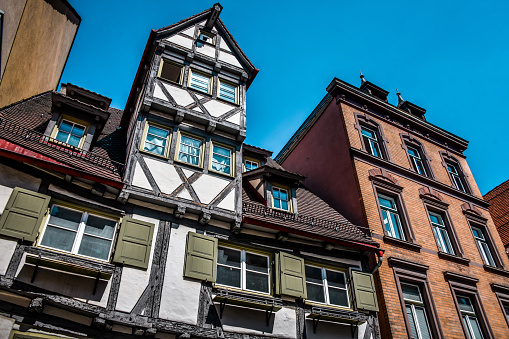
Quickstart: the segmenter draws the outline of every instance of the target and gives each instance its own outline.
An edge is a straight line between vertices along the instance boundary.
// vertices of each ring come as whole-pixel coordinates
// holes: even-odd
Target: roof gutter
[[[375,266],[370,272],[372,274],[373,274],[380,268],[382,264],[384,251],[382,250],[380,250],[377,252],[376,253],[378,257],[378,262]]]

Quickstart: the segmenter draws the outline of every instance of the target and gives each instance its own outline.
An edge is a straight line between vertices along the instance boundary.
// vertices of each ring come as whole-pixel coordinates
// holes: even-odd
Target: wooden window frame
[[[93,260],[103,262],[110,262],[112,258],[112,254],[119,228],[120,218],[114,216],[88,209],[83,208],[73,205],[58,201],[55,201],[50,205],[48,215],[44,222],[40,236],[37,242],[38,247],[49,249],[53,251],[60,252]],[[80,221],[73,244],[71,251],[67,251],[65,250],[43,245],[41,244],[49,224],[51,213],[55,206],[61,207],[70,210],[77,212],[82,213]],[[112,236],[108,254],[108,259],[102,259],[81,254],[78,253],[79,249],[81,245],[86,226],[84,219],[86,214],[87,219],[90,215],[104,219],[115,221],[115,227]]]
[[[184,132],[183,132],[179,130],[177,134],[176,148],[174,157],[174,161],[178,163],[185,164],[192,167],[199,168],[203,169],[204,165],[203,166],[204,160],[204,154],[206,141],[204,137],[200,137],[190,133]],[[180,151],[181,139],[182,135],[186,136],[187,137],[192,138],[201,142],[200,149],[199,162],[198,166],[178,159]]]
[[[197,40],[198,42],[215,46],[217,41],[217,36],[215,33],[207,31],[203,29],[199,29],[198,31]],[[211,41],[213,42],[208,42],[201,39],[201,35],[205,35],[213,40]]]
[[[271,195],[271,205],[273,209],[290,213],[293,213],[292,196],[292,191],[290,187],[282,185],[275,185],[271,183],[271,187],[270,191]],[[274,206],[274,199],[273,192],[274,188],[281,190],[285,190],[287,192],[288,200],[288,210],[286,210],[282,208],[278,208]]]
[[[63,146],[81,150],[83,147],[86,140],[88,131],[90,126],[90,124],[82,120],[63,114],[59,118],[52,131],[50,137],[53,143],[62,144]],[[60,129],[61,124],[65,120],[73,124],[76,124],[86,128],[84,128],[83,135],[78,146],[74,146],[65,142],[57,140],[56,137]]]
[[[486,242],[491,252],[493,258],[495,262],[496,266],[484,264],[484,269],[501,269],[505,270],[505,265],[496,246],[490,231],[487,224],[487,219],[483,218],[484,217],[474,215],[470,213],[464,211],[464,214],[469,225],[472,238],[478,248],[478,245],[473,233],[472,227],[479,229],[482,231]],[[478,249],[483,263],[485,263],[479,248]]]
[[[468,180],[468,176],[465,172],[460,162],[447,151],[439,151],[442,159],[442,164],[446,171],[448,175],[451,182],[453,188],[457,190],[468,194],[472,194],[472,189],[470,185]],[[453,165],[458,172],[458,176],[465,190],[463,191],[458,188],[452,174],[449,172],[448,165]]]
[[[346,309],[353,309],[353,304],[351,298],[352,294],[350,290],[350,286],[348,274],[346,271],[336,268],[313,263],[305,263],[305,267],[306,266],[317,268],[321,270],[322,278],[322,286],[324,291],[325,303],[308,299],[309,297],[309,293],[306,300],[306,304],[313,304],[335,308]],[[331,304],[330,301],[327,281],[326,272],[327,270],[342,273],[345,279],[346,286],[345,290],[347,294],[348,306],[344,306],[335,304]],[[306,279],[306,291],[307,289],[307,281]]]
[[[411,167],[413,171],[420,175],[433,179],[435,179],[435,175],[432,169],[431,164],[431,159],[427,153],[425,148],[422,142],[417,139],[412,135],[407,133],[399,133],[402,141],[402,148],[404,149]],[[414,149],[418,151],[421,158],[421,162],[423,163],[424,170],[426,171],[426,175],[419,174],[413,161],[412,157],[409,153],[409,147]]]
[[[239,103],[239,85],[229,81],[223,80],[218,77],[217,95],[217,99],[232,104],[238,105]],[[226,99],[221,98],[220,93],[221,95],[221,84],[224,83],[231,86],[235,88],[234,91],[235,92],[234,96],[234,100],[233,102]]]
[[[255,163],[257,164],[257,167],[255,169],[259,169],[257,168],[261,167],[260,161],[252,158],[244,157],[244,163],[243,161],[244,168],[243,168],[245,173],[246,172],[251,171],[247,169],[246,163],[248,162]]]
[[[402,259],[393,257],[389,257],[388,261],[393,270],[400,302],[402,312],[407,332],[409,338],[412,338],[412,335],[409,322],[406,313],[405,301],[402,292],[401,283],[415,285],[419,287],[421,293],[430,331],[434,339],[441,339],[445,338],[443,333],[431,290],[427,274],[429,266],[416,263]]]
[[[213,76],[201,71],[192,69],[193,68],[189,68],[187,83],[187,88],[196,92],[197,93],[212,95],[213,81]],[[199,74],[203,76],[208,78],[208,88],[206,92],[195,88],[191,87],[191,82],[193,75],[193,73]]]
[[[169,157],[172,135],[173,130],[170,127],[150,121],[146,121],[144,125],[142,137],[139,150],[144,153],[145,153],[158,157],[166,159],[170,158]],[[168,131],[168,135],[164,152],[164,154],[162,155],[157,154],[144,149],[146,140],[147,133],[150,126],[154,126],[154,127]]]
[[[214,283],[214,287],[223,287],[231,289],[248,293],[257,294],[268,296],[273,294],[272,281],[272,255],[266,252],[258,251],[238,246],[227,244],[219,243],[217,247],[217,256],[219,256],[219,250],[221,247],[226,248],[232,250],[241,252],[241,268],[240,266],[241,275],[240,288],[232,286],[217,283],[217,273],[216,276],[216,282]],[[247,282],[246,274],[247,270],[246,265],[246,253],[250,253],[255,255],[262,256],[267,258],[268,271],[267,275],[269,292],[264,292],[248,289],[245,287]],[[219,260],[217,260],[216,265],[216,273],[218,265],[226,266],[222,264],[219,264]],[[260,271],[255,273],[261,273]]]
[[[391,156],[387,145],[389,140],[385,137],[381,124],[377,122],[366,114],[360,113],[355,113],[355,120],[356,122],[354,126],[358,131],[363,151],[373,156],[368,150],[364,142],[362,131],[363,127],[372,130],[376,133],[379,144],[380,151],[382,156],[377,158],[386,160],[391,162]]]
[[[487,320],[487,317],[481,302],[482,298],[480,296],[476,285],[479,280],[475,278],[470,277],[456,273],[450,272],[444,272],[445,277],[449,284],[451,291],[453,301],[457,310],[460,322],[466,338],[468,338],[467,330],[463,322],[462,314],[457,301],[457,295],[465,296],[469,297],[472,303],[476,316],[479,320],[479,322],[484,339],[494,339],[494,336]]]
[[[209,165],[209,170],[210,172],[219,174],[230,177],[234,177],[235,175],[235,159],[236,153],[234,148],[225,144],[211,140],[210,144]],[[212,166],[214,150],[214,146],[216,146],[230,150],[231,154],[230,159],[230,171],[229,173],[225,173],[220,171],[214,170]]]
[[[161,57],[161,59],[157,75],[158,78],[164,80],[162,81],[167,81],[175,84],[182,85],[183,83],[185,67],[184,66],[163,57]],[[177,67],[181,68],[181,72],[179,77],[179,81],[177,82],[165,78],[161,76],[163,67],[165,63],[167,63]]]

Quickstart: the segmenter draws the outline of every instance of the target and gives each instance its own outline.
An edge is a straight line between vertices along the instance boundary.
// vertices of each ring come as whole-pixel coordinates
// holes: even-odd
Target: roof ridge
[[[193,15],[187,18],[181,20],[168,26],[163,27],[159,29],[155,30],[158,33],[167,29],[174,27],[183,23],[187,21],[191,20],[212,10],[212,8],[209,8],[199,13]]]

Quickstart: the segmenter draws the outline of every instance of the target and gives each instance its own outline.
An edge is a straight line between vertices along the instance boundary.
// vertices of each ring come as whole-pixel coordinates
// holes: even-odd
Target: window
[[[162,58],[161,63],[159,70],[158,76],[163,79],[179,84],[183,83],[182,82],[184,68],[182,65],[178,65],[174,63],[164,59],[163,60]]]
[[[456,295],[458,306],[459,307],[463,323],[467,332],[469,339],[483,339],[483,337],[479,323],[473,306],[471,302],[469,297],[460,295]]]
[[[307,296],[307,300],[321,303],[350,308],[346,276],[343,272],[327,269],[323,267],[318,267],[306,265],[305,267]]]
[[[220,246],[218,247],[217,268],[216,284],[257,292],[270,293],[270,267],[269,256],[250,252],[248,251]]]
[[[429,216],[434,233],[440,250],[443,252],[450,254],[455,255],[454,249],[451,244],[450,238],[445,224],[442,215],[433,212],[429,212]]]
[[[232,149],[227,147],[220,146],[215,143],[212,143],[211,166],[211,170],[217,172],[229,175],[233,175],[233,169],[232,165],[235,161],[232,161],[233,155]]]
[[[151,123],[147,123],[145,127],[144,133],[141,145],[141,150],[154,154],[159,156],[168,157],[169,148],[171,135],[170,130],[166,129],[161,126],[155,125]]]
[[[216,37],[213,33],[202,30],[199,31],[198,40],[201,42],[203,42],[215,45]]]
[[[210,93],[210,91],[211,77],[207,75],[197,72],[193,71],[190,70],[189,75],[189,83],[188,87],[195,90],[206,93]]]
[[[221,80],[219,82],[219,90],[218,97],[221,99],[228,101],[232,103],[237,103],[237,96],[238,88],[237,86]]]
[[[245,159],[244,163],[245,165],[245,171],[249,171],[255,169],[257,169],[259,167],[259,163],[256,161]]]
[[[381,158],[383,158],[380,148],[380,147],[377,134],[374,130],[369,129],[365,127],[362,127],[362,136],[364,144],[365,147],[367,152],[374,156]]]
[[[412,165],[414,169],[417,173],[422,175],[424,176],[428,176],[422,158],[420,151],[416,148],[414,148],[409,146],[407,147],[408,151],[408,154],[411,160]]]
[[[82,146],[84,139],[86,127],[84,124],[80,124],[63,118],[58,126],[55,130],[53,138],[57,140],[67,144],[78,148]]]
[[[383,195],[379,194],[378,197],[379,204],[381,209],[382,217],[386,232],[391,237],[403,240],[405,240],[405,236],[402,230],[400,218],[397,205],[394,199],[390,197]]]
[[[406,311],[408,323],[413,337],[416,339],[425,339],[432,338],[424,304],[419,287],[419,286],[411,284],[401,283],[401,288]]]
[[[290,200],[289,195],[287,190],[282,188],[277,187],[273,187],[272,189],[273,207],[274,208],[290,211]]]
[[[53,205],[51,209],[50,216],[40,241],[39,245],[55,249],[62,251],[102,260],[108,261],[110,256],[114,236],[117,224],[116,220],[106,218],[86,212],[81,211],[57,205]]]
[[[478,247],[482,258],[486,265],[493,266],[491,267],[495,267],[497,266],[495,262],[494,258],[492,254],[486,238],[483,231],[479,228],[475,227],[471,227],[473,234],[473,235]]]
[[[201,166],[202,162],[202,148],[203,140],[187,135],[183,134],[179,134],[179,147],[176,159],[178,161],[189,164],[195,166]]]
[[[447,169],[450,175],[455,187],[459,190],[463,192],[467,192],[464,185],[463,181],[457,169],[456,165],[449,163],[447,163]]]

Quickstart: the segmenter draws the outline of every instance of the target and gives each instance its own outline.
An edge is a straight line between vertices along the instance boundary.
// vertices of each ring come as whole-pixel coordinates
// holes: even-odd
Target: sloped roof
[[[53,114],[51,113],[53,91],[48,91],[13,104],[0,109],[0,138],[10,143],[22,147],[18,150],[19,154],[23,149],[27,152],[34,152],[41,155],[45,158],[54,160],[53,163],[115,182],[122,183],[123,162],[125,158],[125,141],[118,127],[123,114],[122,110],[111,107],[107,110],[110,114],[100,135],[89,152],[80,152],[72,151],[60,145],[54,144],[43,138],[43,134]]]
[[[500,236],[505,247],[509,245],[509,180],[508,180],[493,189],[485,195],[484,194],[484,199],[490,203],[489,210],[498,232]]]
[[[243,217],[252,219],[284,228],[307,234],[341,241],[365,244],[377,247],[380,245],[363,232],[360,227],[353,224],[303,185],[299,185],[296,191],[298,210],[298,214],[289,213],[284,211],[276,210],[266,206],[249,186],[249,182],[244,182],[243,187]]]

